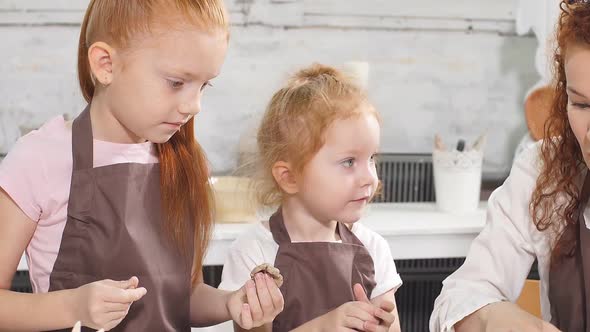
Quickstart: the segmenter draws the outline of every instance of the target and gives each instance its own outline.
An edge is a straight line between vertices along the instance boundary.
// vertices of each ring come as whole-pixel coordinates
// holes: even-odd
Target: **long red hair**
[[[541,171],[536,183],[530,204],[530,211],[537,229],[541,231],[551,230],[555,232],[556,238],[552,251],[552,263],[558,262],[565,256],[571,253],[577,242],[577,229],[578,225],[577,210],[580,206],[580,178],[586,169],[579,145],[569,123],[567,111],[568,100],[566,76],[564,66],[564,60],[570,44],[575,43],[590,46],[590,4],[579,3],[570,5],[565,0],[560,3],[561,10],[556,37],[557,47],[554,57],[555,71],[555,92],[550,114],[544,129],[544,139],[541,146]]]
[[[165,228],[180,250],[186,254],[187,250],[193,249],[190,245],[190,231],[194,234],[194,256],[192,280],[193,287],[197,283],[203,263],[203,259],[210,239],[213,222],[213,209],[211,188],[208,179],[209,174],[207,161],[204,151],[195,139],[193,118],[186,125],[167,142],[157,146],[161,171],[161,193],[165,219]],[[180,15],[190,22],[207,31],[217,29],[228,31],[227,13],[222,0],[91,0],[82,23],[78,51],[78,75],[80,87],[85,100],[90,103],[93,97],[95,88],[89,64],[88,53],[89,46],[99,40],[111,43],[119,47],[125,47],[134,33],[149,31],[151,25],[155,23],[169,22],[173,14]]]

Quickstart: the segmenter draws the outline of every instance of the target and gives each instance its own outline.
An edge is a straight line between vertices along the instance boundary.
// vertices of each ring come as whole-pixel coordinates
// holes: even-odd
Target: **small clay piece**
[[[251,277],[254,281],[254,276],[258,273],[265,273],[269,275],[275,282],[277,285],[277,287],[281,287],[283,283],[283,278],[281,274],[280,275],[280,270],[271,265],[267,263],[264,263],[254,268],[251,272]]]

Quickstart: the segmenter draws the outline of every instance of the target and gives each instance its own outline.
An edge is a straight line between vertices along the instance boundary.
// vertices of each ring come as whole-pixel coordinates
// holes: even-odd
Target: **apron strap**
[[[282,208],[280,208],[270,217],[269,222],[270,230],[276,243],[280,245],[286,243],[290,243],[292,242],[284,223],[282,212]],[[337,225],[336,231],[339,235],[343,243],[359,245],[364,246],[362,243],[354,234],[344,223],[338,222]]]
[[[343,243],[352,244],[363,246],[364,246],[360,240],[356,236],[349,227],[345,226],[347,225],[341,222],[338,222],[337,230],[341,239]]]
[[[280,245],[287,243],[291,243],[291,240],[287,230],[284,224],[284,220],[282,214],[282,206],[269,218],[269,224],[271,232],[276,243]]]
[[[583,302],[586,316],[584,322],[586,332],[590,321],[590,306],[588,306],[587,302],[590,297],[590,231],[586,226],[584,215],[584,211],[590,197],[590,174],[587,173],[582,188],[580,196],[580,203],[577,211],[578,215],[579,230],[578,235],[578,245],[580,250],[582,265],[585,299]]]
[[[93,168],[93,141],[92,128],[90,114],[90,103],[79,116],[73,121],[72,130],[72,142],[73,164],[73,169],[74,171]]]

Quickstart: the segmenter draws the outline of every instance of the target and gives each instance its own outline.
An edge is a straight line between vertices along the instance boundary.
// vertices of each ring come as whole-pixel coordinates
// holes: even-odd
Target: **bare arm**
[[[513,331],[534,332],[538,331],[549,332],[560,332],[557,328],[549,323],[541,320],[527,312],[514,303],[506,301],[502,301],[489,304],[481,308],[457,323],[454,326],[456,332],[487,331]]]
[[[489,305],[481,308],[463,319],[455,324],[454,328],[456,332],[481,331],[486,331],[487,312],[489,309]]]
[[[199,274],[199,282],[193,289],[190,300],[190,316],[192,325],[196,327],[210,326],[230,320],[231,316],[227,307],[227,305],[230,295],[234,292],[225,291],[216,289],[204,283],[203,280],[202,271]]]
[[[21,257],[36,228],[36,223],[27,217],[6,192],[0,189],[0,309],[0,329],[7,331],[21,331],[50,330],[71,327],[77,322],[69,311],[63,308],[70,308],[71,291],[61,291],[42,294],[25,294],[10,291],[11,282]],[[35,317],[34,321],[31,317]]]

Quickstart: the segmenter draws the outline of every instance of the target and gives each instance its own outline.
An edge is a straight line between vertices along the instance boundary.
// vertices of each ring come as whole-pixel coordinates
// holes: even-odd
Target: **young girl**
[[[262,205],[279,208],[269,221],[262,222],[238,238],[232,246],[223,269],[221,288],[236,291],[250,276],[250,271],[261,263],[274,264],[282,273],[284,282],[280,289],[285,299],[285,311],[259,331],[374,331],[399,330],[394,294],[401,283],[387,241],[358,222],[364,209],[376,191],[378,182],[373,158],[379,148],[380,126],[378,114],[360,89],[335,69],[320,65],[314,65],[297,73],[287,85],[274,94],[264,116],[257,136],[262,172],[260,198]]]
[[[464,265],[444,282],[443,290],[436,301],[430,324],[431,331],[558,331],[589,331],[590,321],[590,212],[588,204],[590,193],[590,175],[587,170],[590,165],[590,3],[586,0],[556,2],[562,9],[557,32],[557,50],[554,57],[555,69],[555,97],[549,118],[545,125],[544,140],[522,153],[516,161],[506,182],[489,198],[487,226],[473,243]],[[541,284],[541,304],[542,320],[530,315],[515,304],[535,258],[537,259]]]
[[[246,329],[271,321],[282,308],[282,295],[270,280],[248,281],[235,292],[218,291],[202,283],[201,269],[212,226],[212,216],[207,164],[204,154],[194,138],[194,117],[199,111],[203,91],[218,74],[225,57],[228,41],[227,15],[221,0],[95,0],[90,2],[81,29],[78,59],[79,80],[83,95],[89,104],[71,126],[60,117],[50,121],[38,130],[20,139],[0,168],[0,330],[51,330],[71,328],[78,319],[88,328],[123,331],[188,331],[191,326],[209,325],[232,319]],[[19,294],[8,290],[20,256],[26,248],[34,294]]]

